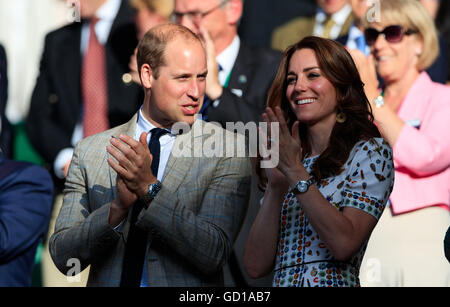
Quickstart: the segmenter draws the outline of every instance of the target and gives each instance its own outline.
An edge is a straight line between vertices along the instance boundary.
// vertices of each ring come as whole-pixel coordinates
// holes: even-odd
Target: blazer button
[[[54,104],[57,103],[59,99],[57,95],[55,94],[50,94],[48,99],[50,104]]]

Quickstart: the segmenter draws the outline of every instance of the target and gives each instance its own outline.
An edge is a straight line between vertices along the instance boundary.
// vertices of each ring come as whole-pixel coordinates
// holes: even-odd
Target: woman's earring
[[[339,112],[336,116],[336,121],[339,123],[344,123],[346,120],[346,114],[343,112]]]

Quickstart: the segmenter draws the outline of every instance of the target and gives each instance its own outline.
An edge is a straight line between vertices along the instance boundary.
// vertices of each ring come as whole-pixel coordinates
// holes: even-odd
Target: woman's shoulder
[[[393,160],[393,152],[391,147],[385,139],[381,137],[371,137],[373,138],[363,139],[357,142],[354,146],[348,159],[347,164],[352,164],[356,161],[368,160],[369,161],[383,158],[384,159]]]

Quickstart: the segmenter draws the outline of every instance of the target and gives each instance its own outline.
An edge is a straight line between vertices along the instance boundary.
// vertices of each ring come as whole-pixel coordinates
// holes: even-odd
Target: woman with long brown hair
[[[350,55],[340,44],[318,37],[307,37],[285,51],[279,70],[268,97],[268,107],[262,117],[268,123],[279,123],[279,135],[268,135],[268,141],[278,140],[279,152],[278,165],[271,169],[264,169],[267,180],[263,202],[250,232],[245,249],[244,262],[248,274],[254,278],[264,276],[275,268],[274,286],[359,286],[359,268],[367,242],[386,204],[393,185],[393,164],[391,147],[381,138],[377,128],[374,124],[369,102],[366,97],[358,71]]]

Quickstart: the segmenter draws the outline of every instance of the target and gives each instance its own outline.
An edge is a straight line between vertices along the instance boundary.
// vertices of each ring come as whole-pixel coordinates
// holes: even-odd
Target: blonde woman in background
[[[361,269],[360,279],[362,286],[450,286],[450,268],[441,249],[445,232],[450,223],[449,206],[450,172],[450,139],[447,134],[450,129],[450,88],[432,81],[425,71],[434,61],[439,51],[437,35],[433,20],[418,0],[380,0],[381,9],[380,20],[369,23],[365,20],[365,37],[371,49],[371,55],[367,58],[357,51],[352,51],[364,83],[367,96],[372,103],[374,117],[382,135],[393,148],[395,168],[395,184],[390,199],[390,210],[386,210],[371,237]],[[379,89],[375,69],[385,82],[383,88]]]

